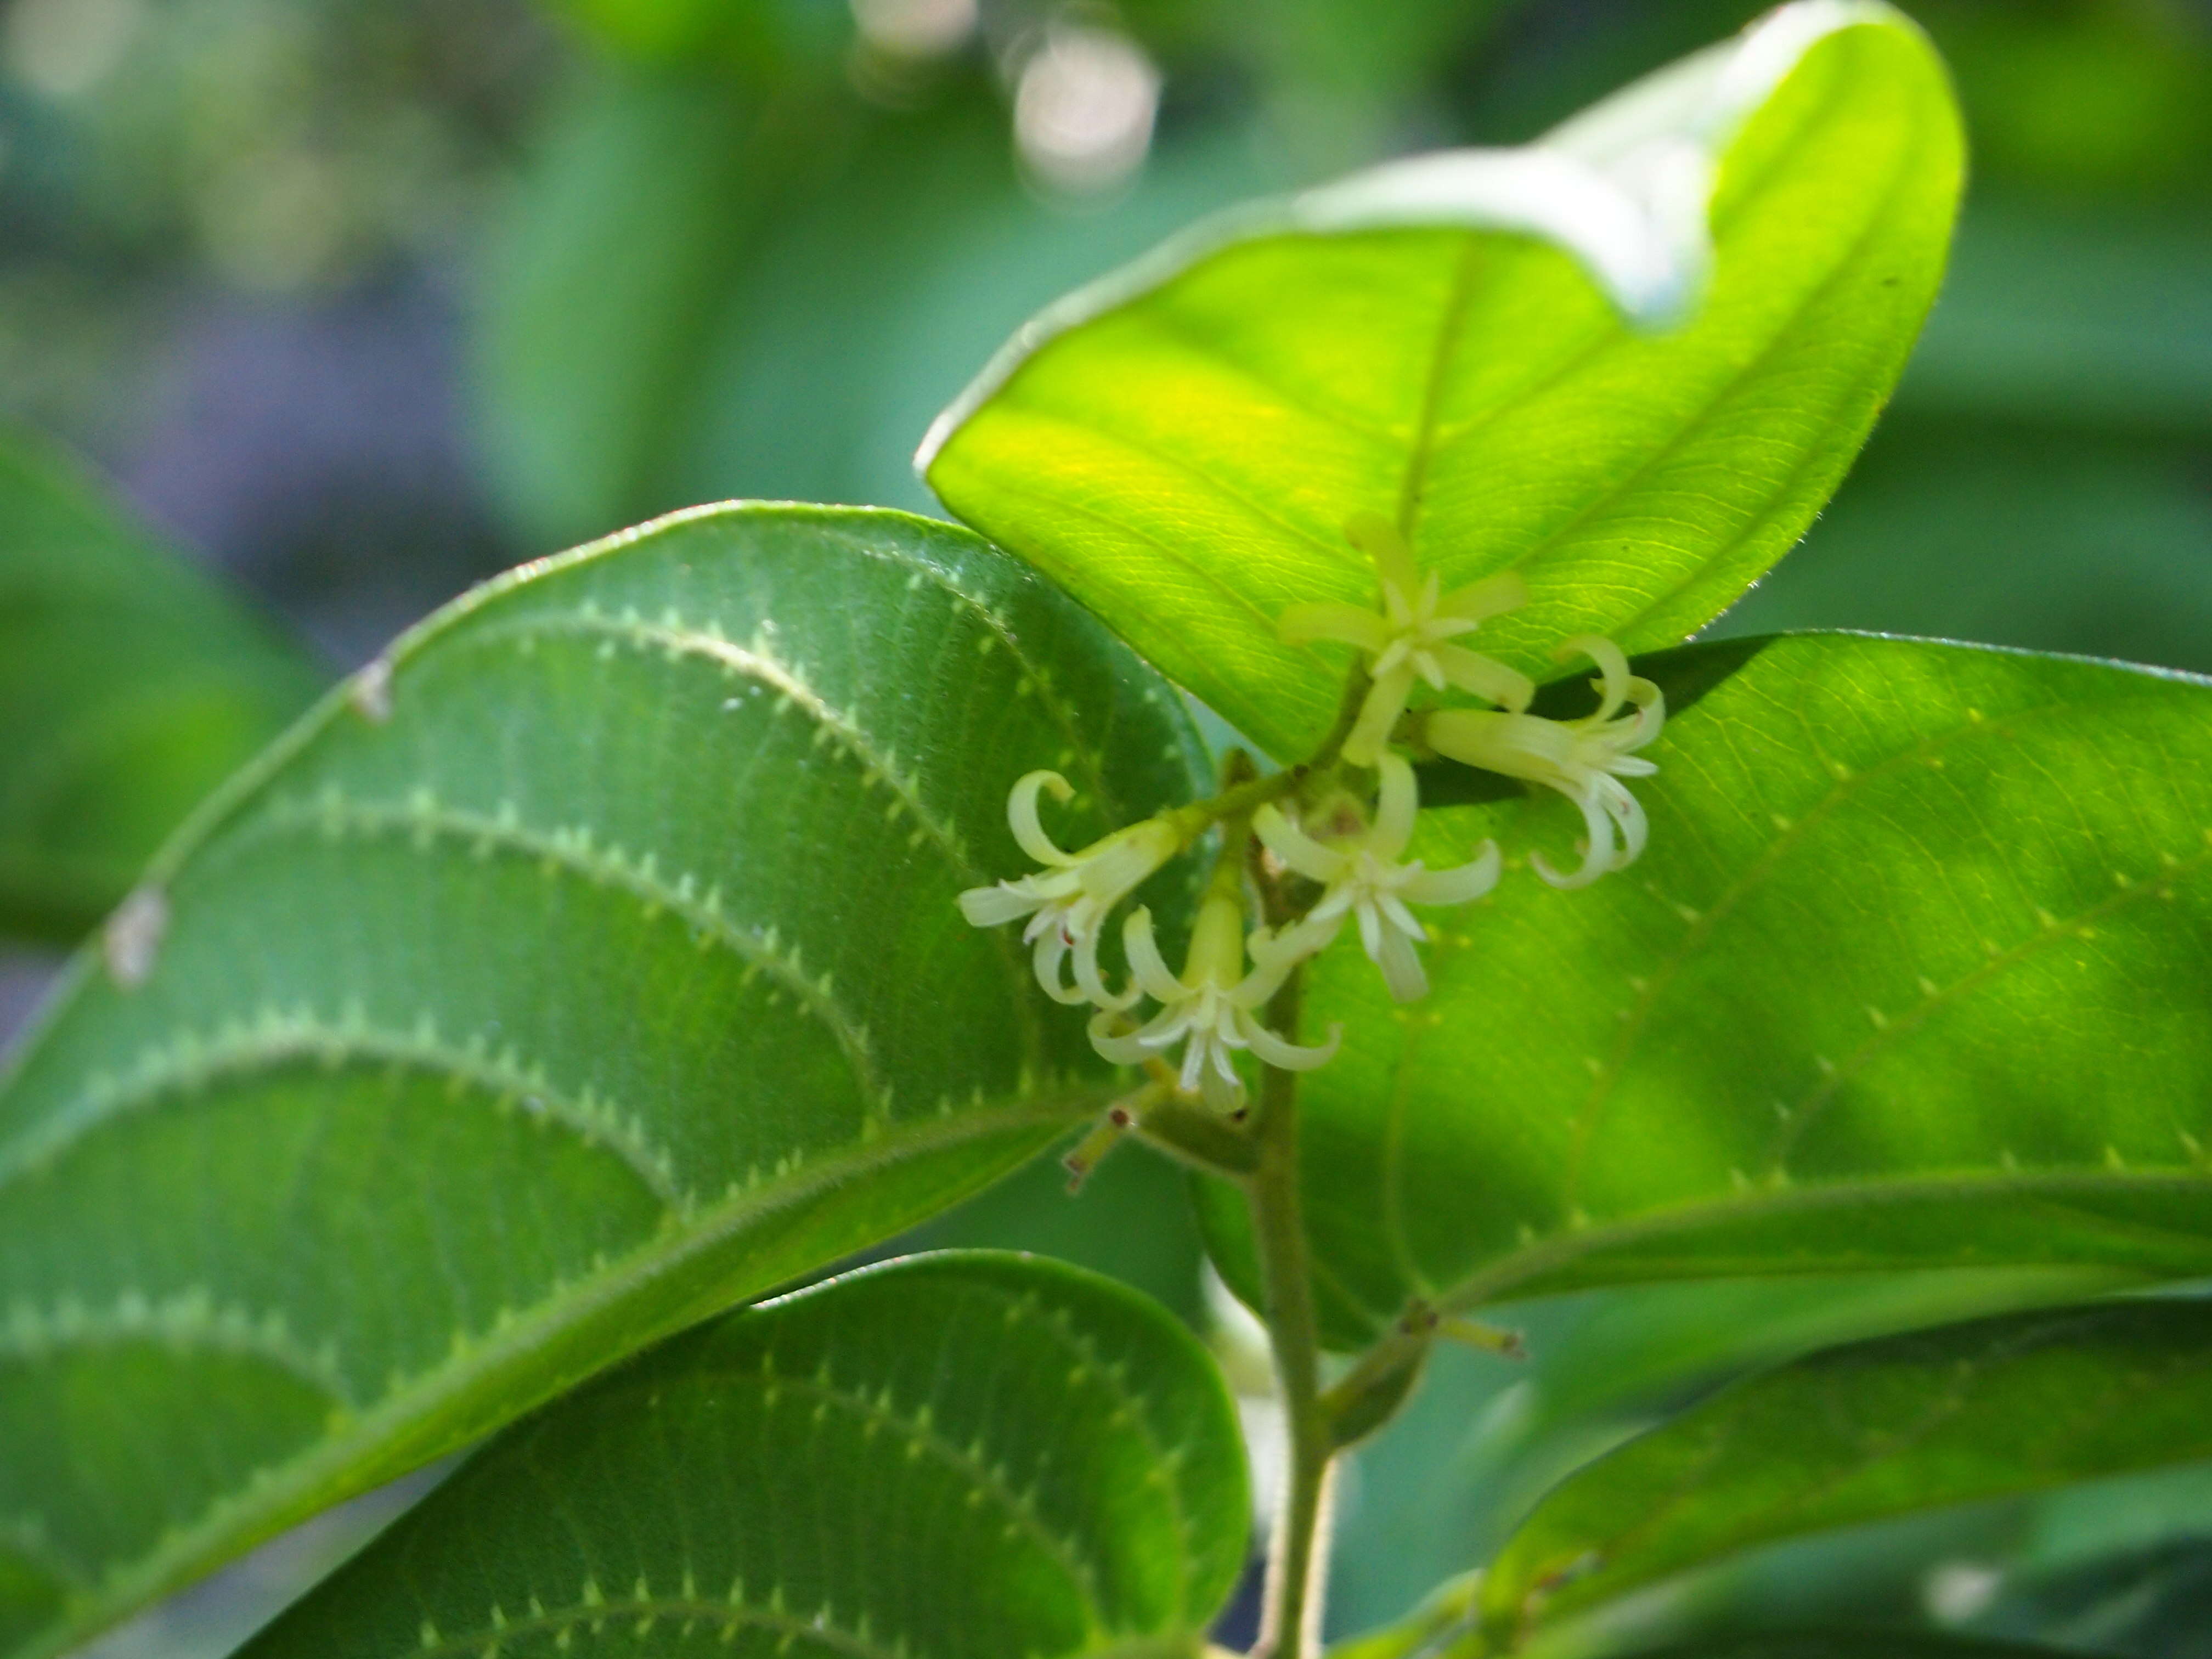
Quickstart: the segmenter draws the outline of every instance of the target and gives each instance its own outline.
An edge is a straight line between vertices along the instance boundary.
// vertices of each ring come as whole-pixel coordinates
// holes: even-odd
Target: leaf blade
[[[1249,1509],[1233,1407],[1203,1348],[1159,1308],[1097,1276],[1034,1257],[954,1252],[889,1263],[723,1319],[665,1345],[505,1434],[337,1578],[317,1589],[246,1650],[251,1656],[477,1650],[489,1641],[528,1647],[564,1630],[623,1620],[643,1652],[679,1650],[692,1631],[843,1654],[1191,1652],[1241,1571]]]
[[[1348,941],[1317,965],[1313,1019],[1346,1025],[1346,1050],[1304,1088],[1312,1160],[1307,1196],[1334,1342],[1358,1346],[1412,1295],[1469,1303],[1640,1279],[2032,1263],[2106,1268],[2154,1279],[2202,1273],[2212,1231],[2199,1079],[2211,1060],[2191,1020],[2195,938],[2212,867],[2212,695],[2200,680],[2084,661],[1867,636],[1802,635],[1707,645],[1644,659],[1674,706],[1653,779],[1637,782],[1655,830],[1643,861],[1581,893],[1556,895],[1516,870],[1480,911],[1437,915],[1429,1002],[1395,1019],[1369,965]],[[1437,813],[1414,853],[1442,868],[1494,833],[1513,859],[1540,848],[1557,862],[1574,815],[1560,800],[1519,799]],[[1250,1281],[1234,1207],[1213,1193],[1204,1200],[1217,1258],[1241,1285]]]
[[[1959,183],[1958,123],[1940,67],[1917,30],[1882,8],[1821,4],[1790,8],[1738,44],[1686,61],[1522,152],[1458,152],[1398,163],[1281,205],[1259,204],[1201,228],[1041,315],[939,422],[920,463],[949,507],[1059,579],[1154,660],[1279,759],[1299,759],[1328,726],[1344,672],[1335,655],[1279,644],[1273,619],[1292,602],[1370,599],[1374,575],[1341,534],[1355,512],[1392,512],[1447,588],[1512,567],[1530,579],[1531,605],[1486,628],[1484,646],[1521,669],[1546,672],[1556,641],[1580,632],[1618,633],[1632,650],[1678,640],[1727,604],[1796,539],[1854,453],[1899,368],[1938,279]],[[1693,319],[1675,333],[1638,334],[1607,301],[1648,324],[1681,307],[1699,280],[1705,204],[1659,179],[1658,153],[1718,167],[1713,280]]]
[[[1763,1544],[1926,1510],[2023,1493],[2203,1456],[2212,1445],[2203,1430],[2212,1316],[2195,1304],[2143,1301],[2014,1316],[1829,1350],[1735,1385],[1571,1476],[1541,1503],[1500,1555],[1480,1594],[1484,1618],[1497,1637],[1588,1611],[1635,1589]]]
[[[15,1617],[9,1638],[41,1653],[339,1496],[416,1464],[656,1334],[819,1267],[959,1200],[1047,1145],[1110,1086],[1068,1015],[1044,1000],[1010,940],[966,928],[951,901],[975,872],[1017,867],[1003,792],[1030,765],[1062,765],[1082,789],[1074,826],[1118,821],[1192,787],[1193,742],[1172,696],[1068,603],[967,534],[892,513],[740,507],[684,514],[490,585],[419,629],[240,778],[154,866],[138,954],[85,960],[0,1090],[0,1385],[46,1433],[8,1437],[12,1474],[30,1533],[81,1570],[59,1626]],[[289,1366],[319,1398],[200,1447],[204,1423],[185,1391],[150,1382],[135,1443],[194,1475],[154,1482],[102,1462],[114,1428],[32,1400],[56,1351],[96,1372],[210,1349],[251,1353],[274,1390]]]

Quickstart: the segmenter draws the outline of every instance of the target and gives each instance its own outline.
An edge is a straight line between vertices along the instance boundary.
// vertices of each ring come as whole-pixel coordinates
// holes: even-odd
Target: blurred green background
[[[0,412],[77,448],[168,538],[228,573],[340,668],[477,577],[672,507],[733,495],[932,507],[908,463],[926,422],[1026,313],[1209,209],[1414,148],[1524,140],[1620,82],[1739,27],[1762,7],[1742,0],[7,0],[0,7]],[[1975,138],[1974,182],[1951,282],[1891,415],[1808,541],[1720,627],[1846,626],[1972,639],[2212,670],[2212,0],[1906,0],[1954,63]],[[1480,1553],[1550,1476],[1734,1368],[1834,1338],[2051,1290],[1949,1279],[1898,1285],[1735,1286],[1576,1298],[1527,1310],[1532,1362],[1449,1353],[1413,1413],[1360,1459],[1346,1489],[1334,1623],[1371,1626]],[[1825,1607],[1869,1618],[2062,1634],[2094,1652],[2212,1656],[2212,1481],[2187,1474],[1762,1557],[1682,1599],[1689,1622],[1753,1623]],[[1167,1170],[1124,1152],[1077,1206],[1041,1170],[933,1236],[1024,1241],[1119,1269],[1198,1316],[1196,1247]],[[256,1593],[251,1577],[122,1637],[116,1653],[218,1651]],[[52,959],[0,952],[0,1036],[23,1016]]]

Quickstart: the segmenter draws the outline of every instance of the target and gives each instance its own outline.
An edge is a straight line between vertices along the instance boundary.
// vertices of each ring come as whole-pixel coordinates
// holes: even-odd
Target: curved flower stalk
[[[1652,775],[1657,767],[1635,753],[1657,737],[1664,720],[1663,696],[1653,682],[1631,674],[1623,652],[1609,640],[1587,635],[1566,641],[1560,655],[1586,654],[1598,666],[1601,703],[1595,714],[1577,720],[1555,720],[1517,712],[1438,710],[1427,720],[1426,740],[1438,753],[1465,763],[1541,784],[1570,797],[1582,811],[1588,830],[1588,849],[1581,868],[1562,875],[1539,856],[1532,860],[1540,875],[1556,888],[1581,887],[1633,862],[1644,848],[1648,825],[1643,809],[1619,779]]]
[[[1419,799],[1413,768],[1402,757],[1386,751],[1376,759],[1381,781],[1374,821],[1363,833],[1346,840],[1316,841],[1271,804],[1261,807],[1254,818],[1254,831],[1284,865],[1325,887],[1322,897],[1283,941],[1297,940],[1299,954],[1311,954],[1332,942],[1347,919],[1356,917],[1363,947],[1382,972],[1395,1000],[1410,1002],[1425,994],[1429,986],[1416,945],[1428,936],[1407,905],[1459,905],[1486,895],[1496,885],[1502,864],[1498,843],[1487,841],[1472,861],[1451,869],[1429,872],[1420,861],[1399,862],[1413,835]]]
[[[1064,777],[1051,770],[1037,770],[1022,776],[1008,796],[1008,823],[1019,846],[1045,868],[1030,876],[965,890],[957,896],[962,913],[971,926],[993,927],[1030,915],[1023,942],[1033,945],[1032,964],[1041,987],[1057,1000],[1072,1006],[1090,1002],[1111,1009],[1127,1007],[1135,1000],[1134,992],[1117,996],[1106,989],[1097,963],[1099,939],[1107,915],[1140,884],[1181,850],[1188,835],[1179,814],[1164,814],[1123,829],[1073,854],[1061,850],[1043,830],[1038,815],[1038,795],[1046,789],[1063,803],[1074,793]],[[1072,956],[1075,983],[1071,988],[1063,978],[1062,963]]]
[[[1341,753],[1356,765],[1372,766],[1386,744],[1418,679],[1441,691],[1449,685],[1516,712],[1526,707],[1534,690],[1527,676],[1451,641],[1527,602],[1527,588],[1517,574],[1507,572],[1442,594],[1435,574],[1424,575],[1396,527],[1376,514],[1357,514],[1345,525],[1346,538],[1374,561],[1378,573],[1381,609],[1376,611],[1339,601],[1291,605],[1279,617],[1278,633],[1286,644],[1324,641],[1348,644],[1364,653],[1371,684]]]
[[[1234,1065],[1233,1051],[1248,1048],[1264,1063],[1287,1071],[1307,1071],[1327,1062],[1338,1050],[1340,1029],[1323,1045],[1303,1046],[1288,1042],[1263,1025],[1255,1012],[1272,997],[1307,951],[1284,948],[1263,929],[1252,937],[1255,968],[1245,971],[1244,908],[1241,899],[1215,890],[1201,902],[1182,975],[1170,973],[1157,945],[1148,908],[1139,908],[1124,924],[1124,943],[1136,987],[1161,1005],[1155,1015],[1133,1031],[1116,1030],[1126,1018],[1109,1006],[1091,1022],[1091,1040],[1102,1056],[1118,1065],[1143,1065],[1181,1044],[1183,1054],[1176,1083],[1184,1093],[1198,1093],[1213,1109],[1227,1114],[1242,1109],[1244,1090]]]

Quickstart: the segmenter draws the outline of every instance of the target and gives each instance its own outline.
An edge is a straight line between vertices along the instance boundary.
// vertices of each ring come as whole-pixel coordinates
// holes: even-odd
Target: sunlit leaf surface
[[[2198,680],[2091,662],[1871,637],[1808,635],[1695,647],[1647,660],[1676,711],[1651,750],[1660,774],[1636,783],[1653,822],[1644,860],[1582,891],[1555,892],[1518,867],[1480,908],[1436,916],[1429,1000],[1400,1010],[1349,936],[1318,967],[1312,1021],[1346,1024],[1344,1054],[1305,1081],[1308,1207],[1334,1340],[1354,1344],[1416,1293],[1474,1303],[1622,1280],[1929,1267],[2071,1266],[2160,1276],[2212,1272],[2212,1038],[2203,941],[2212,924],[2212,687]],[[1564,862],[1579,818],[1550,794],[1437,813],[1424,848],[1434,866],[1495,831],[1516,862],[1535,847]],[[1218,1254],[1248,1284],[1237,1206],[1208,1200]],[[1582,707],[1591,694],[1576,684],[1553,706]]]
[[[1942,70],[1916,28],[1884,7],[1812,0],[1605,103],[1529,150],[1424,156],[1211,223],[1042,314],[940,422],[923,454],[929,482],[957,515],[1050,573],[1164,669],[1280,758],[1308,750],[1328,726],[1346,667],[1340,648],[1279,644],[1273,622],[1293,602],[1372,599],[1375,574],[1342,534],[1355,513],[1394,515],[1447,588],[1510,567],[1527,576],[1532,603],[1483,631],[1483,645],[1522,669],[1546,672],[1560,639],[1595,630],[1638,650],[1674,642],[1723,608],[1796,540],[1842,474],[1899,370],[1941,275],[1959,183],[1960,132]]]

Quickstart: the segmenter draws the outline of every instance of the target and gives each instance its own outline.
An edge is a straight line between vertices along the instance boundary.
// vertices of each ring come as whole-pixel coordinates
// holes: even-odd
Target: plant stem
[[[1266,1314],[1288,1431],[1288,1479],[1268,1566],[1261,1629],[1253,1659],[1304,1659],[1316,1642],[1321,1572],[1317,1534],[1334,1438],[1319,1382],[1319,1328],[1313,1300],[1299,1186],[1296,1074],[1270,1068],[1264,1074],[1255,1136],[1259,1163],[1247,1186],[1261,1273]],[[1294,972],[1270,1003],[1269,1019],[1276,1030],[1295,1042],[1303,1000],[1303,974]]]
[[[1300,793],[1334,775],[1342,746],[1355,725],[1369,681],[1364,672],[1355,672],[1349,682],[1334,724],[1313,757],[1284,770],[1262,776],[1250,776],[1249,757],[1243,777],[1224,776],[1221,793],[1208,799],[1173,810],[1165,816],[1176,822],[1188,842],[1214,825],[1248,817],[1261,805]]]

